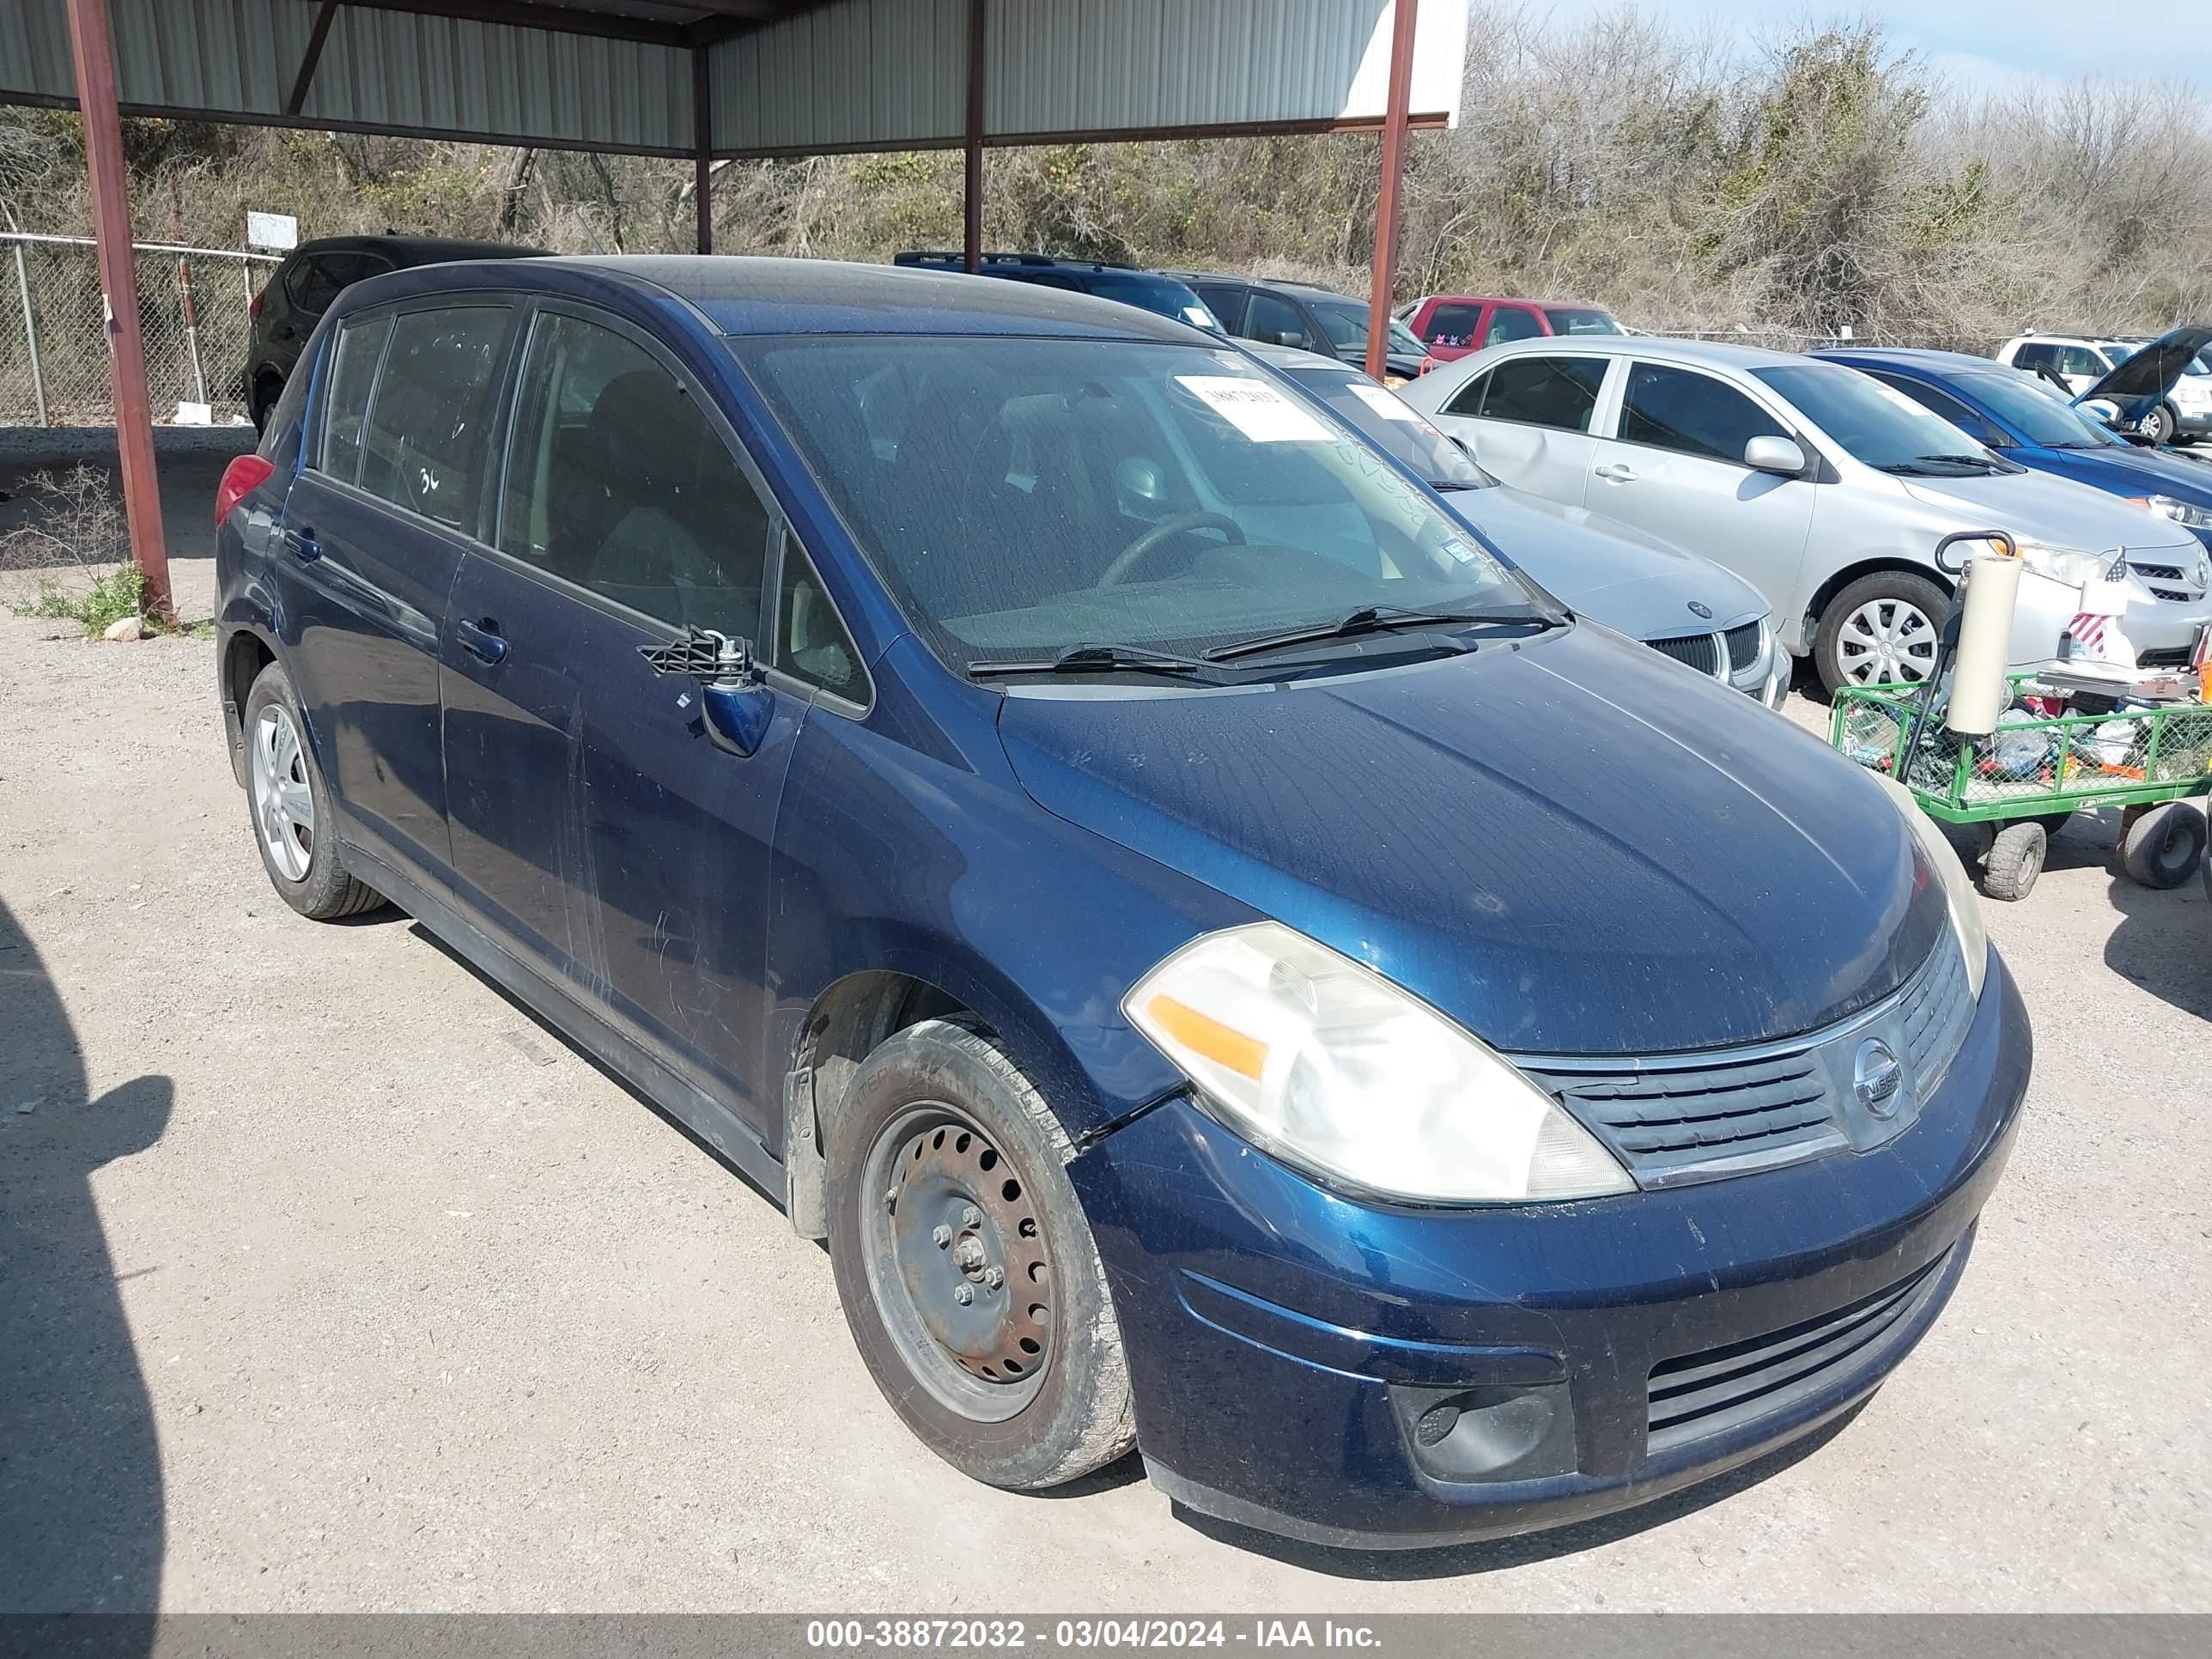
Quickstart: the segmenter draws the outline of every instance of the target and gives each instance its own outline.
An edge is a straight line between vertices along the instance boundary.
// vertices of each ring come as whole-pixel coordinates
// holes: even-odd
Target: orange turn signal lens
[[[1166,994],[1156,994],[1146,1004],[1146,1011],[1163,1032],[1188,1048],[1237,1074],[1256,1081],[1261,1079],[1267,1054],[1267,1045]]]

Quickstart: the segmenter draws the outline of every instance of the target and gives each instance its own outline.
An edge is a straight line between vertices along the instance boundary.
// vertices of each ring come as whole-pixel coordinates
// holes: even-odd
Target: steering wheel
[[[1170,519],[1141,533],[1114,558],[1097,580],[1100,587],[1119,585],[1127,580],[1131,572],[1175,538],[1193,530],[1211,529],[1224,532],[1233,544],[1244,544],[1245,538],[1241,526],[1233,520],[1215,512],[1194,511]]]

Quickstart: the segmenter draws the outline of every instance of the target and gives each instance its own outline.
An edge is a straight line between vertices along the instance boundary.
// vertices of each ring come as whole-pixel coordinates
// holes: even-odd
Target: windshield
[[[1301,387],[1320,399],[1374,443],[1442,490],[1494,487],[1499,481],[1476,465],[1459,445],[1396,395],[1364,375],[1337,368],[1299,368],[1282,371]]]
[[[1860,462],[1881,470],[1912,473],[1926,471],[1926,464],[1948,458],[1985,470],[2008,466],[1957,428],[1899,392],[1854,369],[1834,364],[1809,363],[1757,369],[1752,372]]]
[[[2031,446],[2057,448],[2081,448],[2109,446],[2126,447],[2125,442],[2057,396],[2041,388],[2046,384],[2021,372],[1989,373],[1972,371],[1957,376],[1957,388],[1983,403]]]
[[[1348,301],[1316,301],[1311,306],[1334,350],[1364,356],[1370,338],[1368,308]],[[1391,319],[1386,334],[1386,352],[1418,357],[1426,355],[1427,347],[1402,321]]]
[[[1370,605],[1548,620],[1532,590],[1370,448],[1235,350],[1137,343],[1024,338],[860,337],[739,339],[730,343],[807,460],[819,484],[924,640],[954,666],[1050,659],[1078,646],[1190,652],[1267,632],[1328,624]],[[1407,649],[1437,648],[1435,635],[1407,634]]]
[[[1545,315],[1554,335],[1618,335],[1622,331],[1616,321],[1606,312],[1592,307],[1545,307]]]
[[[1164,277],[1124,276],[1107,272],[1086,275],[1083,283],[1087,291],[1102,297],[1128,304],[1218,333],[1223,331],[1218,319],[1194,290],[1179,282]]]

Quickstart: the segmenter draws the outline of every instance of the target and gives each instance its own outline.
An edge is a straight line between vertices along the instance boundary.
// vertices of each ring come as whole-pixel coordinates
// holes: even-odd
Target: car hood
[[[1021,784],[1044,809],[1196,878],[1372,966],[1502,1049],[1526,1054],[1637,1054],[1759,1042],[1825,1026],[1899,987],[1949,929],[1942,886],[1879,785],[1815,738],[1723,686],[1598,629],[1571,625],[1517,646],[1496,641],[1470,654],[1275,688],[1200,694],[1128,686],[1126,695],[1017,693],[1003,700],[999,732]]]
[[[2031,471],[2002,475],[1903,480],[1909,494],[1922,502],[1960,515],[1963,528],[2000,530],[2021,538],[2074,550],[2100,551],[2124,547],[2130,551],[2196,545],[2187,531],[2170,520],[2066,478]]]
[[[2130,356],[2074,400],[2077,404],[2093,398],[2108,398],[2121,404],[2124,412],[2165,398],[2202,350],[2212,342],[2212,325],[2190,325],[2179,327]]]
[[[2026,464],[2123,496],[2166,495],[2199,505],[2212,505],[2212,467],[2160,451],[2132,446],[2111,446],[2088,449],[2015,449],[2005,453]]]
[[[1768,613],[1767,601],[1755,588],[1725,568],[1615,519],[1548,501],[1510,485],[1447,492],[1443,498],[1457,514],[1486,535],[1534,580],[1577,612],[1638,639],[1673,636],[1732,625]]]

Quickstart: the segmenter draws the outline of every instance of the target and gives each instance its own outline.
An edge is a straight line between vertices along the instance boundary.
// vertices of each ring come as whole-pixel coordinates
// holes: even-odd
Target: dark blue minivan
[[[258,848],[280,895],[314,918],[396,904],[714,1146],[828,1245],[848,1322],[889,1404],[935,1451],[981,1481],[1037,1490],[1139,1449],[1152,1480],[1192,1510],[1328,1543],[1412,1546],[1521,1531],[1634,1504],[1739,1463],[1847,1413],[1900,1362],[1950,1297],[2015,1130],[2031,1063],[2028,1023],[1957,858],[1900,794],[1728,687],[1567,613],[1393,461],[1219,337],[1130,307],[1027,286],[813,262],[668,258],[459,264],[395,273],[349,288],[320,326],[256,454],[234,464],[219,497],[220,691]]]

